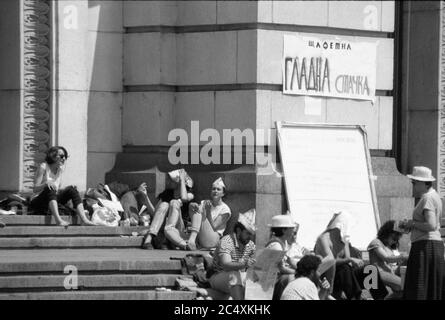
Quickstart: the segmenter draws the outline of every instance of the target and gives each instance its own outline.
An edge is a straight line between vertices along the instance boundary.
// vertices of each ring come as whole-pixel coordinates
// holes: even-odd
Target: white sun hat
[[[428,168],[423,166],[415,166],[414,165],[412,174],[407,175],[407,177],[414,180],[427,182],[431,182],[437,180],[432,176],[432,172],[431,169]]]
[[[212,184],[213,185],[224,188],[226,188],[226,187],[221,177],[219,177],[219,178],[215,180]]]
[[[290,215],[284,214],[286,215],[278,214],[280,215],[273,216],[272,219],[272,223],[267,225],[270,227],[273,228],[293,228],[297,226],[297,225],[293,220]]]

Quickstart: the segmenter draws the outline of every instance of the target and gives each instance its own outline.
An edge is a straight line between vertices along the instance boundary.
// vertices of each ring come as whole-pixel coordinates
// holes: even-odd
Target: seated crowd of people
[[[285,252],[284,258],[278,263],[278,273],[272,296],[272,300],[317,300],[322,299],[341,300],[402,298],[403,290],[400,267],[408,261],[408,254],[398,252],[398,246],[402,233],[396,228],[394,219],[385,222],[367,248],[369,259],[366,263],[375,266],[377,273],[377,285],[370,288],[365,288],[366,267],[361,251],[353,247],[349,241],[348,226],[352,219],[347,211],[335,212],[324,231],[319,235],[313,235],[316,240],[314,249],[301,247],[297,241],[299,225],[288,213],[273,216],[269,225],[270,231],[270,240],[265,244],[266,249]],[[154,206],[148,197],[146,183],[141,184],[136,191],[123,192],[120,196],[125,213],[121,220],[126,221],[133,216],[127,204],[136,201],[136,217],[143,211],[148,218],[141,247],[145,249],[179,249],[191,251],[202,249],[212,250],[213,263],[207,273],[208,283],[211,288],[229,295],[233,299],[244,300],[247,269],[254,265],[256,252],[255,239],[255,209],[239,214],[232,228],[228,229],[228,223],[232,215],[231,209],[223,200],[227,191],[223,179],[219,178],[213,182],[209,191],[209,198],[197,202],[193,193],[193,179],[182,169],[168,172],[166,189],[157,196],[157,202]],[[48,150],[46,159],[37,169],[34,192],[30,200],[30,209],[40,212],[50,212],[58,225],[67,226],[68,222],[64,221],[59,215],[59,205],[72,201],[72,206],[84,225],[94,225],[76,188],[72,186],[62,189],[60,188],[64,164],[69,155],[64,147],[53,147]],[[113,194],[107,186],[106,191]]]

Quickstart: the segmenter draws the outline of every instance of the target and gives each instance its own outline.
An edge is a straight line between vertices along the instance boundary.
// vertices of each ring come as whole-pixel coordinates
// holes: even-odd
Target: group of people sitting
[[[404,222],[406,230],[412,233],[412,249],[409,255],[397,251],[401,232],[393,219],[382,224],[376,238],[368,245],[369,261],[378,270],[377,285],[364,290],[365,264],[360,251],[350,244],[347,232],[351,217],[344,211],[335,213],[325,230],[317,237],[315,247],[310,249],[300,246],[297,241],[298,225],[289,214],[281,214],[273,217],[270,225],[271,237],[265,249],[284,251],[286,255],[278,265],[279,271],[273,293],[273,300],[336,299],[368,299],[364,293],[369,292],[372,298],[404,297],[410,299],[441,299],[443,290],[444,250],[439,230],[442,209],[440,198],[430,183],[434,180],[429,169],[424,167],[415,167],[412,175],[408,175],[420,200],[413,213],[413,219]],[[170,248],[177,248],[185,250],[214,249],[212,268],[208,275],[210,286],[229,295],[234,299],[244,299],[245,292],[246,270],[255,264],[255,210],[240,214],[233,229],[225,230],[232,215],[230,208],[223,200],[226,193],[226,187],[221,177],[212,183],[209,198],[198,202],[194,198],[193,181],[184,169],[168,172],[166,189],[157,196],[155,207],[148,197],[145,183],[136,190],[143,195],[144,204],[151,218],[151,223],[144,234],[143,249],[163,248],[168,242]],[[31,209],[40,212],[49,210],[58,225],[65,226],[69,224],[60,217],[58,206],[71,200],[74,208],[84,225],[94,225],[84,208],[79,192],[72,185],[61,190],[61,180],[68,153],[64,147],[56,146],[49,149],[45,160],[37,169],[33,193],[30,203]],[[400,266],[407,263],[405,288],[402,288]]]
[[[226,191],[225,185],[221,177],[214,181],[211,187],[209,199],[194,203],[193,181],[184,169],[170,171],[167,176],[166,189],[157,196],[157,202],[154,206],[148,197],[146,184],[142,183],[136,191],[136,195],[142,196],[141,204],[146,208],[146,213],[150,216],[151,224],[144,234],[142,248],[146,249],[161,248],[177,248],[187,250],[195,250],[199,248],[215,248],[224,232],[228,221],[231,216],[231,210],[223,201]],[[29,205],[31,211],[39,213],[50,212],[57,225],[68,226],[68,222],[61,218],[59,206],[64,205],[71,200],[73,208],[81,219],[81,224],[89,226],[97,225],[90,218],[79,193],[74,185],[61,189],[61,182],[68,154],[67,150],[61,146],[54,146],[48,150],[45,160],[37,168],[34,183],[34,188]]]
[[[399,240],[402,234],[394,230],[395,220],[387,221],[380,229],[377,236],[368,246],[369,263],[375,266],[378,271],[377,286],[367,294],[364,286],[365,270],[365,263],[361,258],[361,252],[349,243],[344,233],[350,220],[349,214],[344,211],[335,214],[324,232],[317,238],[315,248],[311,250],[298,244],[297,235],[299,226],[289,214],[277,215],[273,217],[270,226],[271,236],[265,248],[271,250],[285,251],[285,255],[278,265],[278,274],[271,300],[313,300],[326,299],[339,300],[380,299],[401,297],[402,289],[400,271],[400,266],[406,262],[408,255],[398,253],[397,249]],[[251,240],[255,233],[255,226],[241,214],[233,234],[223,237],[216,250],[214,256],[218,276],[213,275],[210,282],[213,288],[225,292],[235,299],[242,299],[244,295],[244,285],[246,277],[246,269],[254,263],[255,244]]]
[[[370,242],[367,248],[369,255],[369,262],[377,272],[365,288],[365,279],[370,271],[365,272],[365,263],[359,250],[351,246],[349,242],[348,228],[351,218],[346,211],[335,213],[325,230],[318,236],[313,251],[299,246],[296,240],[299,225],[288,215],[277,215],[272,218],[270,240],[266,245],[266,249],[285,251],[285,255],[278,265],[279,272],[273,293],[272,299],[292,300],[345,299],[392,299],[425,300],[445,300],[445,272],[444,246],[440,231],[442,204],[440,197],[431,185],[435,179],[427,167],[414,167],[412,174],[408,175],[413,185],[413,195],[418,200],[411,219],[397,222],[393,220],[386,221],[380,228],[375,239]],[[250,227],[246,233],[246,223],[241,220],[233,235],[224,237],[216,251],[215,260],[224,262],[221,266],[219,279],[225,279],[224,283],[213,282],[211,286],[230,294],[234,299],[243,298],[243,281],[246,269],[252,262],[254,243],[245,240],[253,236],[254,227]],[[399,243],[402,233],[411,233],[411,248],[409,255],[398,251]],[[403,284],[401,268],[406,270]]]

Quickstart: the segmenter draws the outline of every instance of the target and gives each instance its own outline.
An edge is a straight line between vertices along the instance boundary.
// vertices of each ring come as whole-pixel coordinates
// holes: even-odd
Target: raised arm
[[[214,219],[216,220],[212,220],[211,209],[211,205],[210,201],[206,201],[203,210],[205,210],[205,213],[208,221],[214,231],[215,231],[226,225],[230,217],[230,212],[225,212],[219,215]]]
[[[180,186],[180,197],[182,202],[184,203],[192,201],[194,199],[194,195],[192,193],[188,192],[187,191],[186,185],[185,182],[185,171],[182,169],[181,168],[180,175],[180,182],[179,180]]]
[[[392,254],[388,254],[382,247],[378,247],[374,249],[373,249],[376,254],[378,258],[388,263],[395,263],[400,262],[406,260],[407,256],[404,254],[399,255],[401,256],[396,256]]]

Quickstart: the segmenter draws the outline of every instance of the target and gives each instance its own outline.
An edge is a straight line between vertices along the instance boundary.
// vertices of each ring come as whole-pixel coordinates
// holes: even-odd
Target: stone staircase
[[[67,228],[56,226],[50,216],[2,216],[1,219],[8,225],[0,230],[0,300],[22,299],[69,300],[115,299],[124,300],[191,300],[197,295],[193,292],[175,290],[175,281],[181,274],[181,265],[179,260],[171,260],[170,257],[181,258],[187,253],[183,251],[145,250],[138,249],[143,237],[135,235],[144,227],[88,227],[75,225],[76,221],[65,217],[63,219],[75,223]],[[73,277],[77,272],[77,285]],[[68,283],[68,289],[64,286]]]

